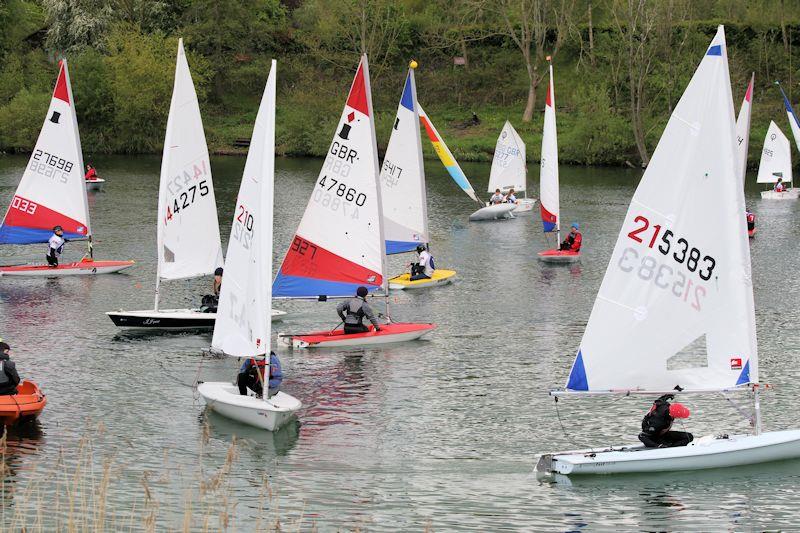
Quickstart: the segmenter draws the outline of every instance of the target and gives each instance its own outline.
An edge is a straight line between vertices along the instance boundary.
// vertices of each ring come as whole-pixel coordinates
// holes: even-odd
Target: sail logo
[[[741,370],[742,368],[742,359],[740,358],[731,358],[730,361],[731,370]]]

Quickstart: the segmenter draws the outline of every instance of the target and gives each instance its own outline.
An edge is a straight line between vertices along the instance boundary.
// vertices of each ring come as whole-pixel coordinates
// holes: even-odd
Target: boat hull
[[[161,310],[119,311],[106,313],[116,326],[123,328],[155,331],[162,330],[172,331],[213,329],[217,313],[207,313],[197,309],[165,309]],[[272,322],[281,320],[288,314],[284,311],[272,309]]]
[[[289,335],[283,334],[279,335],[279,341],[285,345],[296,349],[378,345],[416,340],[433,330],[436,325],[428,323],[394,323],[381,325],[381,330],[376,333],[371,325],[369,331],[364,333],[350,334],[344,334],[343,329],[315,332],[305,334]]]
[[[748,230],[748,237],[753,239],[756,233],[756,228],[755,228],[751,230]]]
[[[7,426],[26,422],[37,418],[41,413],[46,405],[47,401],[46,397],[34,382],[27,380],[23,380],[17,388],[19,394],[0,396],[0,424]]]
[[[448,284],[454,281],[457,271],[440,269],[436,269],[433,276],[429,279],[411,281],[409,272],[390,279],[388,287],[392,290],[413,290],[429,288]]]
[[[86,180],[85,179],[85,183],[87,191],[94,191],[101,190],[105,184],[105,180],[101,178],[96,178],[98,179]]]
[[[240,394],[237,386],[227,382],[205,382],[199,384],[197,390],[204,400],[208,408],[223,416],[248,425],[274,432],[295,417],[302,404],[299,400],[288,394],[279,392],[267,400],[250,395],[244,396]]]
[[[538,253],[539,260],[550,263],[574,263],[580,260],[580,252],[556,250],[547,250]]]
[[[707,436],[696,440],[684,447],[664,448],[645,448],[641,446],[618,447],[548,454],[541,455],[536,470],[538,475],[558,474],[571,475],[641,473],[721,468],[800,458],[800,430],[790,430],[751,435]]]
[[[18,277],[56,277],[82,275],[94,275],[115,273],[131,267],[136,263],[133,261],[113,261],[86,260],[78,262],[60,264],[56,267],[52,267],[43,264],[29,265],[0,266],[0,276],[7,277],[15,276]]]
[[[532,212],[535,206],[537,200],[534,198],[523,198],[518,200],[517,199],[516,207],[513,211],[513,215],[517,215],[525,213]]]
[[[484,207],[476,211],[469,216],[469,221],[481,221],[502,220],[511,218],[515,218],[513,212],[517,208],[517,204],[504,203]]]
[[[800,195],[800,188],[790,188],[785,191],[781,192],[773,191],[775,190],[763,191],[761,193],[761,198],[764,199],[792,200],[796,200]]]

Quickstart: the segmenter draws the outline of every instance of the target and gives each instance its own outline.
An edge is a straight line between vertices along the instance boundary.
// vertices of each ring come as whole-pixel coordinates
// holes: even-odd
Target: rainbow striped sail
[[[62,226],[65,238],[73,240],[86,238],[91,235],[87,195],[84,182],[83,161],[77,122],[66,59],[59,62],[59,73],[49,108],[38,139],[17,189],[0,227],[0,244],[26,244],[47,242],[53,233],[52,228],[57,225]]]
[[[482,205],[482,202],[478,199],[472,186],[461,168],[455,159],[439,133],[423,109],[418,103],[419,118],[439,158],[456,184],[472,199]]]
[[[377,151],[367,59],[364,55],[358,68],[332,142],[305,212],[273,284],[273,298],[298,298],[352,296],[360,285],[372,291],[384,287],[385,255]]]

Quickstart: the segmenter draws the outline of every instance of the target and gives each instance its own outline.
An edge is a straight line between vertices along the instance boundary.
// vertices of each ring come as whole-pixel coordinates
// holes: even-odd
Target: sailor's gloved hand
[[[657,399],[663,401],[674,400],[674,394],[665,394]]]

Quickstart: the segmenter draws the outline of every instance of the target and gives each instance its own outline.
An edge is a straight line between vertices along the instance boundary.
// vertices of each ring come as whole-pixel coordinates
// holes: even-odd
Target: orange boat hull
[[[47,401],[45,396],[33,381],[23,380],[17,388],[18,392],[16,395],[4,395],[0,396],[0,423],[6,426],[12,425],[37,418],[46,405]]]

